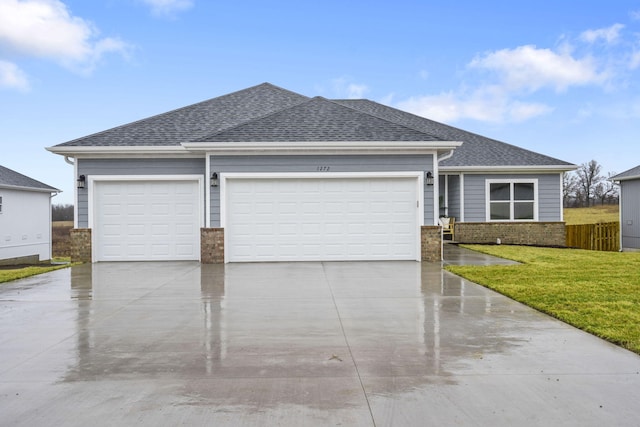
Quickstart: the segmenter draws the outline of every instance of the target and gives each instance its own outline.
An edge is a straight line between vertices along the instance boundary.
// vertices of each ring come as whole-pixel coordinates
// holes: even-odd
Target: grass
[[[0,268],[0,283],[3,283],[40,274],[68,267],[76,264],[70,264],[70,239],[69,232],[73,227],[73,221],[52,222],[52,242],[53,262],[58,263],[64,262],[68,264],[49,265],[51,264],[36,265],[24,267],[8,268]]]
[[[25,267],[12,269],[0,269],[0,283],[3,283],[36,275],[68,267],[72,264],[61,264],[59,265],[54,265],[32,266]]]
[[[464,245],[464,247],[497,256],[521,262],[521,265],[505,266],[448,266],[446,269],[469,280],[487,287],[581,329],[640,354],[640,253],[599,252],[571,249],[558,249],[533,247]]]
[[[570,225],[579,224],[591,224],[598,223],[615,222],[619,221],[619,209],[618,205],[605,205],[601,206],[596,206],[585,208],[564,208],[564,217],[566,224]]]

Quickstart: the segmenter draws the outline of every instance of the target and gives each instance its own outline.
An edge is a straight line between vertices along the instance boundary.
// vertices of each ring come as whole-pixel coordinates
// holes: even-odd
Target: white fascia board
[[[191,154],[183,146],[89,146],[85,147],[71,146],[58,147],[57,145],[52,147],[46,147],[47,150],[55,154],[78,158],[86,157],[109,156],[123,156],[130,157],[134,155],[148,156],[157,155],[161,156],[172,155],[187,155]]]
[[[296,154],[309,155],[332,154],[338,153],[345,154],[374,154],[379,153],[412,154],[440,152],[447,152],[460,146],[462,142],[450,141],[402,141],[398,142],[380,141],[334,141],[312,142],[231,142],[197,143],[186,142],[181,145],[190,152],[206,152],[213,155],[286,155]]]
[[[23,191],[35,192],[48,193],[50,194],[55,193],[57,194],[62,192],[62,190],[56,189],[50,189],[31,187],[20,186],[4,185],[0,185],[0,189]]]
[[[620,182],[624,181],[635,180],[640,179],[640,175],[634,175],[636,176],[631,176],[619,178],[616,178],[614,177],[608,180],[615,182]]]
[[[507,173],[538,173],[561,172],[573,171],[579,167],[575,165],[550,165],[546,166],[538,165],[532,166],[440,166],[439,169],[442,172],[453,172],[451,173],[462,172],[468,174]]]

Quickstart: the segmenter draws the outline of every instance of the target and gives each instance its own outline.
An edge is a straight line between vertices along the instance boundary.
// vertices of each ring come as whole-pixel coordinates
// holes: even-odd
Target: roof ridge
[[[443,141],[449,141],[433,134],[409,125],[390,120],[387,118],[380,115],[358,109],[351,106],[342,104],[340,101],[344,102],[355,101],[362,101],[369,102],[388,108],[392,108],[368,99],[364,98],[358,99],[342,99],[328,100],[345,108],[348,108],[363,114],[366,114],[370,116],[393,124],[399,126],[431,136],[438,140]],[[415,116],[423,119],[425,119],[419,116]],[[403,110],[398,110],[403,112]]]
[[[301,105],[309,102],[317,97],[310,98],[305,96],[306,99],[300,102],[290,106],[274,111],[268,113],[261,116],[255,117],[232,126],[222,129],[218,131],[209,133],[203,136],[199,136],[188,142],[197,142],[202,140],[207,139],[225,132],[233,130],[246,125],[255,121],[261,120],[268,117],[278,114],[289,109],[297,107]],[[272,86],[277,88],[278,87],[270,84],[271,83],[266,83]],[[299,95],[297,93],[289,91],[289,92]]]
[[[447,140],[419,129],[416,129],[380,116],[348,106],[322,96],[314,96],[301,102],[259,117],[256,117],[252,119],[228,128],[197,138],[190,142],[202,142],[226,132],[234,130],[251,123],[257,121],[297,108],[305,104],[320,100],[331,104],[337,107],[349,110],[357,114],[367,116],[405,129],[425,135],[438,141],[445,141]]]
[[[268,82],[264,82],[253,86],[228,93],[210,98],[181,107],[177,108],[161,113],[156,114],[127,123],[115,126],[111,128],[61,143],[65,145],[72,145],[74,142],[88,138],[97,136],[119,129],[141,123],[145,121],[159,118],[202,105],[213,101],[236,96],[241,93],[250,91],[262,87],[268,87],[297,96],[308,98],[307,96],[280,87]]]

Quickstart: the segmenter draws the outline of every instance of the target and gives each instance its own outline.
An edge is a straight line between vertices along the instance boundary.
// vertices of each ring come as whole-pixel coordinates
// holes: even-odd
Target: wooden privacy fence
[[[566,246],[590,250],[605,251],[618,251],[620,240],[620,226],[619,222],[611,222],[607,223],[570,225],[566,225]]]

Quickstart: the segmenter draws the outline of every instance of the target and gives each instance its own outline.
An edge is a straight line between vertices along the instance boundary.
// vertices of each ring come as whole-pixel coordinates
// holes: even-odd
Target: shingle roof
[[[60,190],[14,171],[0,165],[0,188],[16,188],[36,190],[48,192],[59,192]]]
[[[195,140],[203,136],[235,126],[308,100],[309,98],[264,82],[263,84],[225,95],[108,130],[57,145],[58,147],[73,146],[177,146],[184,142]]]
[[[268,142],[365,141],[459,141],[464,143],[455,150],[453,156],[441,162],[441,167],[523,167],[548,166],[572,168],[570,163],[440,123],[368,100],[328,100],[320,97],[310,98],[267,83],[259,85],[64,143],[55,147],[127,147],[178,146],[187,142]]]
[[[618,181],[622,181],[630,179],[640,179],[640,165],[626,171],[616,175],[610,178],[611,180]]]
[[[336,100],[335,102],[390,120],[435,136],[443,140],[456,141],[463,141],[462,145],[455,150],[452,157],[441,162],[440,167],[509,166],[574,166],[567,162],[534,152],[493,139],[469,132],[409,113],[368,100]]]
[[[321,97],[315,97],[303,103],[222,131],[214,133],[193,142],[315,142],[326,141],[438,141],[442,140],[427,133],[341,105]]]

